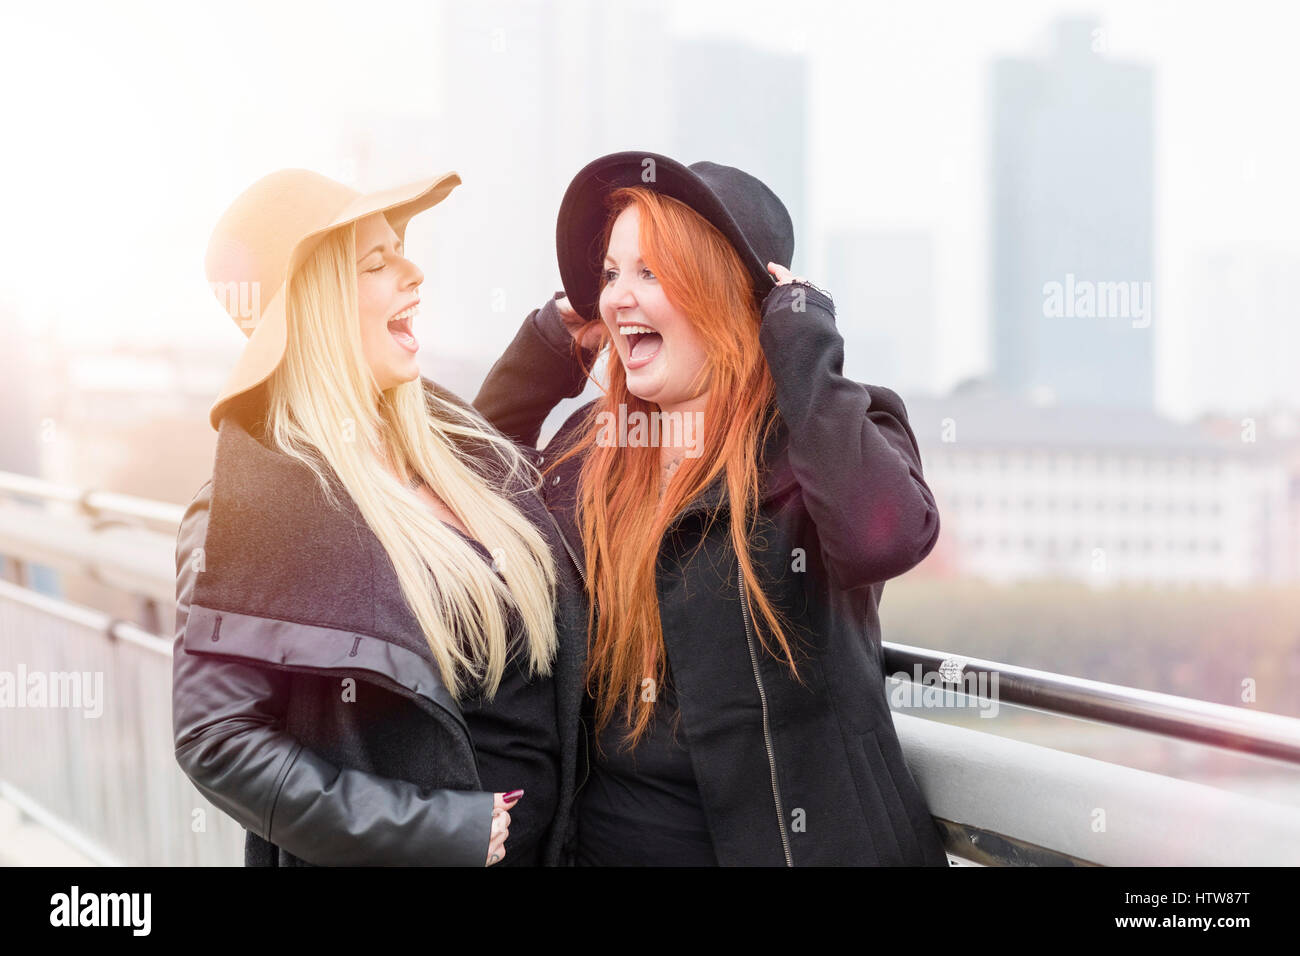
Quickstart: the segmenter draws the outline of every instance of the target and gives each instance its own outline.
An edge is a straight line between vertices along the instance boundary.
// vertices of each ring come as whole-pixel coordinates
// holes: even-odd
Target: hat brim
[[[683,164],[661,154],[645,151],[625,151],[598,158],[579,171],[564,194],[557,219],[556,242],[561,281],[572,308],[585,319],[596,319],[604,251],[600,246],[609,211],[604,201],[614,189],[629,186],[645,186],[688,205],[719,230],[739,255],[751,278],[757,298],[767,294],[776,281],[729,212],[700,176]],[[654,179],[649,183],[642,178],[648,169],[653,169]]]
[[[326,225],[302,237],[293,248],[287,273],[275,295],[264,308],[235,366],[209,412],[209,421],[214,430],[219,430],[221,420],[232,401],[264,383],[276,369],[283,357],[287,341],[287,321],[285,300],[290,278],[330,231],[376,213],[384,213],[396,233],[403,242],[406,225],[413,216],[441,202],[462,181],[456,172],[449,172],[400,186],[356,197]]]

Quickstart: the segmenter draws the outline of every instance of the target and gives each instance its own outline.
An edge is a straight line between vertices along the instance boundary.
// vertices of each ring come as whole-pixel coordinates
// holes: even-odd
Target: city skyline
[[[1233,6],[1234,30],[1219,29],[1219,8],[1208,4],[1007,4],[983,14],[950,5],[881,12],[823,3],[778,31],[759,14],[781,8],[762,4],[743,17],[735,4],[672,5],[667,16],[647,19],[644,4],[609,5],[627,21],[604,44],[605,60],[588,53],[600,28],[587,3],[513,3],[501,54],[509,59],[527,45],[528,10],[552,25],[547,47],[565,80],[553,97],[566,100],[587,88],[602,92],[589,114],[606,117],[614,141],[633,138],[626,130],[662,128],[664,91],[647,70],[649,42],[725,42],[807,61],[804,258],[810,277],[826,281],[832,235],[845,230],[924,232],[931,236],[934,274],[934,392],[994,369],[987,275],[989,74],[999,57],[1036,58],[1049,52],[1054,21],[1080,11],[1100,18],[1099,57],[1149,64],[1155,76],[1155,294],[1160,312],[1153,321],[1155,407],[1178,418],[1269,404],[1300,405],[1300,384],[1279,380],[1262,392],[1252,365],[1276,363],[1276,350],[1239,337],[1231,317],[1207,316],[1198,264],[1226,246],[1269,248],[1268,258],[1300,257],[1300,188],[1287,171],[1300,161],[1297,133],[1271,120],[1300,75],[1280,46],[1287,31],[1255,5]],[[4,158],[23,190],[12,198],[23,228],[0,242],[12,268],[0,291],[26,329],[70,344],[178,338],[236,349],[239,341],[204,287],[201,252],[212,224],[233,195],[271,168],[301,164],[337,176],[357,167],[342,152],[348,138],[372,129],[388,175],[427,175],[432,159],[461,171],[466,183],[436,221],[412,224],[413,249],[423,249],[431,278],[458,271],[442,251],[455,237],[455,209],[511,180],[528,186],[527,265],[505,264],[515,291],[504,314],[430,315],[425,347],[455,359],[465,351],[452,331],[468,322],[485,329],[484,356],[506,339],[538,293],[533,262],[552,269],[554,208],[569,176],[601,150],[595,125],[576,125],[495,169],[456,161],[474,153],[445,123],[448,98],[461,95],[468,116],[492,61],[483,61],[455,87],[438,76],[446,58],[434,51],[446,18],[425,4],[390,5],[410,26],[397,35],[349,16],[347,5],[323,5],[303,44],[286,43],[301,28],[289,10],[271,10],[255,32],[241,30],[253,9],[234,4],[228,16],[190,19],[152,4],[158,32],[172,31],[187,42],[160,46],[136,26],[148,16],[116,18],[89,8],[68,23],[36,10],[25,11],[24,42],[0,70],[13,81],[56,46],[100,79],[95,85],[57,76],[4,109],[10,126],[48,144],[40,164],[22,152]],[[1252,336],[1277,335],[1294,322],[1295,305],[1247,288],[1240,301],[1251,311]],[[323,67],[352,44],[381,44],[392,52],[365,64],[359,77],[336,76]],[[495,231],[483,227],[466,242],[468,254],[488,255]],[[90,175],[84,171],[85,142],[103,142]],[[230,64],[272,62],[253,76]],[[56,196],[41,188],[53,176],[66,185]],[[1234,267],[1237,273],[1267,275],[1263,264]],[[871,319],[845,315],[843,328]],[[1228,69],[1204,70],[1206,56]],[[787,111],[772,105],[773,126]],[[507,132],[519,117],[500,117]]]

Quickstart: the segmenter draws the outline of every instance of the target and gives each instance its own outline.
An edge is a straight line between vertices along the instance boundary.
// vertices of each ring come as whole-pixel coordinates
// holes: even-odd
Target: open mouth
[[[637,325],[626,325],[620,327],[620,332],[625,338],[628,348],[628,362],[630,367],[639,367],[653,359],[660,349],[663,342],[662,335],[655,330],[647,326]]]
[[[418,306],[411,306],[390,319],[387,324],[390,333],[398,344],[403,348],[413,353],[418,350],[419,345],[412,331],[412,323],[414,318],[418,313]]]

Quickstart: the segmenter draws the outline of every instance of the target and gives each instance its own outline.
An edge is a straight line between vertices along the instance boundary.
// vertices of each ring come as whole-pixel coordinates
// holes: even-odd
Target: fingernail
[[[503,797],[503,802],[508,803],[512,803],[516,801],[524,795],[524,789],[518,789],[507,793]]]

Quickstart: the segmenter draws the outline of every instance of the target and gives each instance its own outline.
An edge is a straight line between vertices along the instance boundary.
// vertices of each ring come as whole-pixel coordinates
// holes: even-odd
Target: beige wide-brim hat
[[[215,430],[232,402],[265,382],[280,364],[286,347],[286,297],[290,275],[305,262],[327,232],[376,213],[382,213],[403,242],[406,225],[414,215],[441,202],[462,180],[452,171],[398,187],[366,194],[307,169],[286,169],[269,174],[245,190],[222,215],[210,238],[205,261],[206,276],[215,295],[249,340],[209,413],[210,424]]]

